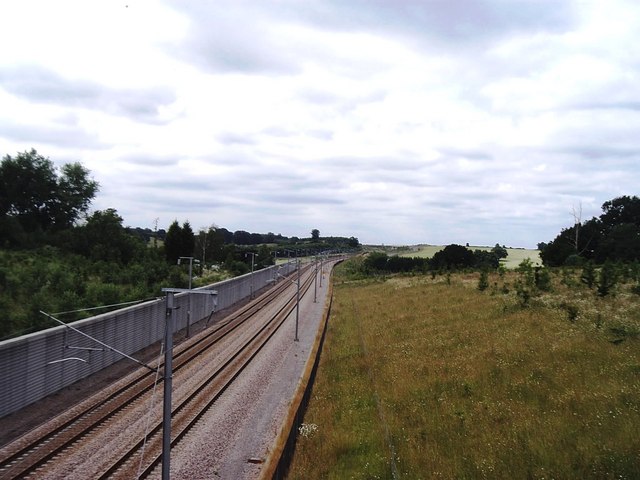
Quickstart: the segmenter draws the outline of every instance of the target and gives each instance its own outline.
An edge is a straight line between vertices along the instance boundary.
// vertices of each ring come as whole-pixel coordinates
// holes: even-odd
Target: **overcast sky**
[[[613,0],[299,0],[174,0],[23,0],[0,3],[0,155],[11,155],[33,148],[59,165],[80,161],[101,185],[93,209],[115,208],[128,226],[167,228],[173,220],[190,222],[194,230],[214,224],[228,229],[306,237],[316,227],[322,235],[357,236],[362,243],[505,245],[531,247],[551,239],[573,223],[572,209],[582,207],[583,221],[600,214],[602,203],[618,196],[639,194],[640,172],[640,2]]]

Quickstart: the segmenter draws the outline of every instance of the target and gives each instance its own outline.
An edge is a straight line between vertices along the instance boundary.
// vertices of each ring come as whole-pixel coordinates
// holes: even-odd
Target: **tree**
[[[14,157],[6,155],[0,164],[0,214],[3,219],[3,223],[17,225],[26,233],[56,231],[68,228],[86,212],[98,189],[98,183],[89,178],[89,171],[79,163],[65,164],[60,170],[60,176],[52,162],[33,149],[28,152],[19,153]],[[15,222],[8,221],[8,216]]]
[[[127,264],[135,258],[138,247],[144,245],[133,236],[129,234],[123,226],[123,219],[115,209],[108,209],[104,211],[96,211],[88,218],[85,226],[81,227],[84,233],[89,251],[89,256],[94,260],[99,260],[124,264]]]
[[[552,266],[559,266],[565,264],[570,257],[577,255],[585,259],[602,263],[608,260],[632,261],[640,257],[639,251],[640,245],[640,197],[622,196],[606,202],[602,206],[603,213],[597,218],[581,223],[581,212],[574,211],[574,226],[564,229],[560,233],[552,242],[538,244],[541,249],[541,257],[545,265]]]
[[[603,214],[599,217],[605,229],[609,229],[616,225],[627,223],[631,223],[636,225],[640,225],[640,199],[636,196],[631,197],[627,196],[622,196],[606,202],[602,206]]]
[[[311,232],[311,239],[314,241],[318,241],[320,237],[320,231],[317,229],[313,229]]]
[[[607,234],[599,243],[596,253],[596,260],[602,262],[609,260],[628,262],[632,262],[640,259],[640,226],[633,223],[622,223],[617,225],[612,226]]]
[[[181,231],[180,256],[192,257],[195,249],[195,236],[193,231],[188,220],[183,223]]]
[[[486,269],[482,269],[480,273],[479,281],[477,286],[478,290],[482,291],[486,290],[489,286],[489,283],[488,272]]]
[[[173,264],[177,263],[177,259],[181,256],[182,242],[182,230],[177,220],[174,220],[167,230],[164,247],[165,247],[165,255],[168,262]]]
[[[596,273],[595,268],[593,262],[589,261],[584,264],[580,279],[582,283],[584,283],[590,290],[595,285],[596,281]]]
[[[478,268],[485,269],[496,269],[500,266],[499,256],[493,250],[489,251],[485,251],[476,249],[473,253],[474,257],[474,266]]]
[[[190,257],[194,254],[196,242],[195,235],[188,221],[185,221],[181,228],[177,220],[176,220],[170,225],[165,238],[165,255],[169,263],[177,263],[178,257]]]
[[[611,293],[617,282],[617,273],[614,264],[609,261],[605,262],[600,270],[597,287],[597,294],[602,297],[606,296]]]
[[[258,248],[257,257],[257,264],[258,268],[263,268],[270,265],[274,265],[274,259],[267,245],[263,244]]]
[[[87,211],[93,198],[97,191],[98,186],[97,182],[89,179],[89,171],[77,162],[72,164],[65,164],[61,169],[62,174],[59,178],[58,183],[58,193],[59,199],[53,210],[54,222],[57,228],[64,228],[69,227],[83,214]]]
[[[472,251],[461,245],[452,244],[447,246],[442,250],[435,253],[431,260],[431,268],[435,270],[442,269],[458,269],[472,267],[475,262],[475,257]]]
[[[508,252],[506,248],[496,243],[495,247],[493,247],[491,251],[498,259],[507,258],[508,254]]]
[[[251,239],[251,235],[248,231],[238,230],[233,233],[233,242],[237,245],[250,245],[252,240]]]
[[[371,271],[378,272],[387,270],[388,257],[386,253],[382,252],[373,252],[368,254],[364,261],[365,268]]]

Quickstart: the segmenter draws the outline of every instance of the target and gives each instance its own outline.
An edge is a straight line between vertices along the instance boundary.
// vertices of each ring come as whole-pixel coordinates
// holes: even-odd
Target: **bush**
[[[617,273],[614,265],[610,262],[605,262],[600,271],[600,275],[599,275],[597,292],[599,296],[603,297],[611,294],[613,289],[617,282]]]
[[[516,290],[516,294],[519,300],[521,307],[525,308],[529,306],[531,297],[531,291],[525,283],[520,280],[516,281],[514,286]]]
[[[581,276],[581,282],[585,284],[590,290],[595,285],[596,279],[596,273],[595,268],[593,262],[589,261],[584,264]]]
[[[526,286],[529,288],[535,287],[535,281],[534,268],[531,260],[527,258],[520,263],[516,270],[516,271],[520,273]]]
[[[551,280],[551,276],[547,268],[536,267],[534,275],[534,280],[536,288],[542,291],[546,292],[551,291],[552,287]]]
[[[572,304],[565,303],[561,306],[566,310],[568,317],[568,318],[571,323],[575,323],[579,315],[579,309],[576,305]]]
[[[484,291],[489,287],[488,274],[487,270],[481,270],[477,290]]]

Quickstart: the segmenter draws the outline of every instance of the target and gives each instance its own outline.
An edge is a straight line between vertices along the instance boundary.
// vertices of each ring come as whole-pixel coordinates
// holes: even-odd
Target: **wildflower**
[[[317,425],[313,423],[308,424],[302,423],[304,424],[301,424],[298,430],[300,435],[306,438],[310,438],[318,429]]]

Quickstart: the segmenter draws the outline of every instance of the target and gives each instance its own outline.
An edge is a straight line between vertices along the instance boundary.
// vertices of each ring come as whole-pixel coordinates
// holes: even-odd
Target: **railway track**
[[[248,324],[259,312],[274,309],[265,322],[253,330],[241,344],[228,347],[221,362],[200,379],[190,393],[182,396],[172,410],[172,446],[183,438],[257,354],[282,325],[297,304],[290,279],[282,281],[260,297],[174,350],[174,374],[179,375],[211,354],[219,344],[223,343],[243,329],[250,331]],[[98,394],[72,409],[65,415],[5,446],[0,453],[0,479],[19,478],[41,478],[51,466],[74,454],[94,436],[113,429],[134,411],[144,408],[160,379],[149,370],[139,370],[128,377],[128,381],[106,394]],[[102,464],[91,474],[91,478],[130,478],[137,470],[142,479],[161,463],[161,419],[154,418],[145,438],[131,444],[126,444],[113,453],[114,459]],[[309,289],[314,278],[306,268],[301,271],[304,281],[301,287],[301,296]],[[288,289],[288,294],[284,304],[277,301]],[[163,362],[158,362],[154,366],[161,369]]]

